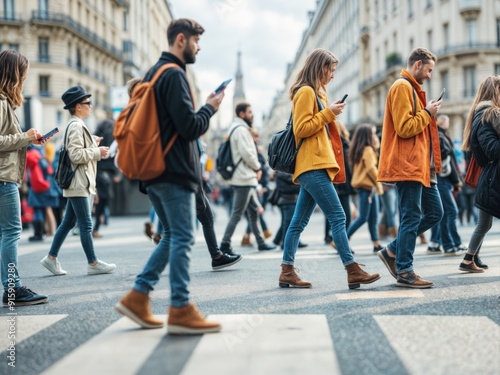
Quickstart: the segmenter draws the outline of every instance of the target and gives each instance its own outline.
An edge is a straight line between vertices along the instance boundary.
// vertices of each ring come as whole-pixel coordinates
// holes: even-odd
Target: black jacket
[[[455,186],[461,185],[462,181],[460,172],[456,158],[454,150],[453,142],[447,134],[445,130],[438,126],[438,130],[440,142],[441,158],[443,166],[442,174],[441,172],[439,177],[449,179],[451,183]]]
[[[292,175],[282,172],[277,172],[276,177],[276,188],[278,191],[279,196],[277,204],[279,206],[287,204],[296,204],[300,190],[300,185],[294,184],[292,180]]]
[[[486,107],[487,102],[480,102],[476,108],[476,113],[472,124],[471,143],[471,149],[477,161],[484,169],[480,177],[476,191],[475,200],[476,206],[482,210],[498,218],[500,218],[500,181],[500,110],[494,123],[485,123],[481,120],[483,111]]]
[[[192,191],[196,192],[202,181],[202,175],[199,149],[195,140],[208,131],[210,119],[215,112],[214,108],[206,103],[196,113],[194,107],[189,85],[185,71],[186,67],[177,57],[168,52],[163,52],[158,62],[145,75],[144,81],[149,81],[160,66],[169,63],[177,63],[181,68],[171,68],[164,72],[155,85],[155,92],[156,104],[160,123],[163,148],[176,132],[180,134],[165,158],[166,170],[162,175],[154,179],[144,182],[144,187],[161,182],[167,182],[181,185]]]

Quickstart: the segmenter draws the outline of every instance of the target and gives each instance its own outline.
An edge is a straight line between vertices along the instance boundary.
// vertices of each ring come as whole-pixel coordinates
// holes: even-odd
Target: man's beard
[[[243,119],[245,123],[247,123],[251,128],[252,126],[252,122],[248,117],[244,117]]]
[[[196,53],[192,52],[194,51],[188,46],[187,45],[183,52],[183,56],[186,64],[191,64],[195,62],[196,58]]]

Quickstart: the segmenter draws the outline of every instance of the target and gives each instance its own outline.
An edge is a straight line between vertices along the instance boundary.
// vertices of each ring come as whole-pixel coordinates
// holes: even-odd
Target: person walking
[[[396,286],[414,288],[431,288],[433,283],[420,277],[414,272],[413,259],[417,237],[440,221],[443,215],[443,209],[436,185],[436,173],[441,172],[441,159],[437,126],[434,118],[442,103],[442,99],[426,101],[426,94],[421,87],[425,80],[430,79],[436,62],[436,57],[425,48],[416,48],[410,53],[406,69],[402,69],[400,76],[391,87],[387,96],[383,123],[378,178],[378,182],[395,183],[397,188],[400,213],[400,223],[397,237],[382,250],[377,253],[391,274],[397,281]]]
[[[115,309],[144,328],[161,328],[165,323],[152,315],[149,295],[159,280],[168,263],[170,262],[169,278],[171,291],[167,330],[168,334],[197,334],[221,331],[220,323],[207,321],[194,303],[190,301],[189,284],[189,255],[194,238],[195,196],[202,182],[202,174],[199,148],[197,144],[198,138],[208,130],[210,118],[215,114],[224,96],[224,90],[209,95],[205,104],[196,112],[189,84],[186,75],[186,65],[194,63],[199,49],[199,40],[204,31],[203,27],[192,19],[173,19],[167,28],[168,52],[163,52],[157,63],[146,73],[144,81],[149,82],[161,66],[170,63],[178,64],[178,67],[167,69],[159,78],[154,87],[161,132],[161,139],[163,147],[177,134],[177,136],[165,158],[165,171],[157,178],[141,182],[147,193],[164,228],[164,235],[147,262],[143,270],[136,278],[133,288],[115,305]]]
[[[92,107],[91,94],[87,93],[81,86],[73,86],[63,93],[62,99],[71,116],[66,129],[64,141],[75,174],[69,187],[63,190],[63,196],[67,198],[66,210],[63,219],[54,236],[49,252],[40,262],[45,267],[56,276],[66,275],[67,271],[63,270],[58,259],[59,252],[68,234],[77,224],[79,229],[80,240],[87,259],[87,274],[91,275],[111,273],[116,269],[116,265],[107,263],[98,259],[95,253],[92,232],[92,225],[91,208],[93,204],[93,197],[96,193],[96,168],[97,161],[108,156],[109,148],[105,146],[99,146],[100,138],[95,139],[90,132],[83,120],[91,115]]]
[[[438,127],[442,165],[442,172],[437,174],[437,186],[443,207],[443,219],[431,229],[431,237],[429,245],[427,249],[427,255],[441,254],[441,244],[444,251],[443,256],[454,256],[462,254],[466,249],[457,230],[457,225],[458,207],[452,192],[460,192],[462,185],[462,178],[455,155],[453,141],[447,132],[450,124],[449,116],[444,115],[439,115],[436,121]]]
[[[24,102],[22,91],[28,73],[29,63],[26,57],[13,50],[5,50],[0,53],[0,113],[0,154],[2,162],[0,173],[0,260],[1,279],[4,291],[2,301],[4,306],[9,307],[13,309],[18,306],[40,304],[48,301],[48,296],[36,293],[23,285],[19,274],[18,257],[18,245],[22,230],[20,194],[18,186],[22,183],[25,170],[27,147],[32,144],[41,144],[38,140],[42,135],[34,128],[23,133],[14,110]]]
[[[473,272],[481,272],[489,267],[479,259],[479,252],[485,236],[492,227],[493,217],[500,218],[500,92],[500,76],[488,76],[480,85],[469,112],[464,129],[463,143],[462,147],[464,151],[471,152],[479,165],[484,166],[475,194],[475,205],[479,208],[478,222],[470,239],[467,252],[459,267],[460,271]]]
[[[242,160],[238,165],[233,174],[229,182],[234,191],[232,212],[221,242],[220,249],[223,253],[234,254],[231,245],[231,240],[237,225],[240,221],[246,209],[248,213],[250,226],[258,244],[258,250],[262,251],[275,249],[276,245],[270,245],[265,242],[258,225],[259,215],[264,211],[257,198],[256,187],[262,174],[262,166],[258,160],[257,149],[251,131],[253,123],[253,112],[250,104],[246,103],[238,103],[235,110],[236,117],[230,127],[229,132],[231,134],[230,141],[232,157],[234,161]]]
[[[335,122],[337,115],[341,114],[347,104],[337,100],[327,106],[326,85],[333,79],[338,60],[332,53],[324,49],[315,49],[307,58],[290,89],[290,98],[292,102],[293,130],[296,146],[302,138],[303,142],[298,152],[293,177],[294,183],[299,183],[301,188],[292,220],[285,236],[279,287],[290,287],[309,288],[313,285],[308,281],[303,280],[298,276],[294,267],[296,254],[300,238],[317,204],[330,221],[333,240],[336,245],[343,264],[347,271],[349,289],[359,288],[361,284],[372,283],[380,278],[380,274],[368,274],[355,261],[348,242],[345,224],[345,215],[332,182],[337,183],[345,182],[344,162],[341,139],[338,128]]]
[[[347,227],[347,234],[348,240],[367,221],[371,240],[373,245],[373,252],[377,252],[383,249],[379,240],[378,229],[377,225],[380,206],[379,196],[383,194],[383,188],[381,183],[377,181],[378,168],[377,170],[378,159],[377,152],[380,145],[375,126],[368,124],[361,124],[356,129],[351,142],[349,154],[349,162],[353,169],[351,185],[357,190],[359,212],[358,217]]]

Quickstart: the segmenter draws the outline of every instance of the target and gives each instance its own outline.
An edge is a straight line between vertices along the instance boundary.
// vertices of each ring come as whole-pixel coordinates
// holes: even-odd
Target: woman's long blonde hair
[[[24,98],[22,94],[23,85],[28,73],[29,63],[26,57],[13,50],[5,50],[0,53],[0,93],[6,96],[10,104],[15,108],[20,106],[24,102]]]
[[[297,75],[295,81],[290,88],[289,95],[290,100],[292,100],[296,92],[303,86],[309,86],[313,88],[317,94],[319,94],[319,90],[324,88],[322,81],[326,75],[331,73],[331,71],[339,62],[337,58],[329,51],[325,49],[318,48],[313,51],[306,59],[303,66]]]
[[[492,101],[492,106],[486,109],[483,113],[481,121],[486,122],[492,122],[497,114],[500,110],[500,76],[494,75],[486,78],[480,85],[478,91],[469,111],[464,130],[462,149],[465,151],[470,151],[471,147],[470,143],[473,120],[477,105],[481,102],[486,101]]]

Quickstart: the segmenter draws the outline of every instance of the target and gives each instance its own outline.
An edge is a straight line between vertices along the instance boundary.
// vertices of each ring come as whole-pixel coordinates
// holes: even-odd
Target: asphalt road
[[[193,337],[174,337],[167,335],[165,329],[142,330],[114,311],[113,306],[129,289],[153,249],[153,245],[143,234],[144,217],[112,217],[108,226],[100,228],[104,237],[95,240],[96,254],[101,260],[118,264],[117,272],[110,275],[87,276],[85,257],[77,236],[69,235],[58,257],[68,276],[54,277],[38,263],[48,251],[51,239],[36,244],[27,242],[32,230],[23,231],[19,249],[19,268],[24,284],[35,291],[49,295],[49,302],[45,305],[17,307],[14,317],[14,366],[7,350],[0,358],[0,373],[5,374],[203,374],[369,374],[402,375],[465,374],[500,375],[500,221],[495,221],[484,242],[480,257],[491,267],[482,274],[464,274],[457,269],[462,257],[426,256],[425,245],[418,245],[415,254],[415,272],[436,283],[433,289],[415,290],[395,287],[395,281],[373,253],[366,226],[361,227],[350,241],[357,261],[366,265],[366,271],[381,273],[382,279],[356,290],[348,290],[345,271],[335,250],[323,243],[323,215],[319,212],[314,214],[302,238],[310,246],[299,250],[296,264],[302,277],[314,283],[312,289],[283,289],[278,287],[281,251],[258,252],[256,248],[241,248],[239,244],[246,224],[240,223],[233,239],[234,248],[244,256],[243,260],[231,268],[215,272],[211,270],[210,259],[200,227],[191,257],[191,297],[203,313],[224,324],[222,333]],[[169,301],[168,268],[152,295],[154,314],[165,315]],[[10,345],[10,326],[8,309],[3,308],[0,323],[0,343],[4,348]],[[219,208],[216,229],[220,239],[228,219],[226,212]],[[275,232],[280,220],[278,210],[265,213],[269,226]],[[465,244],[469,240],[473,226],[460,226],[459,230]]]

